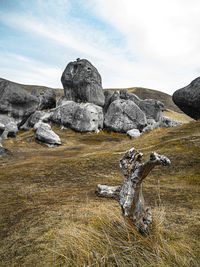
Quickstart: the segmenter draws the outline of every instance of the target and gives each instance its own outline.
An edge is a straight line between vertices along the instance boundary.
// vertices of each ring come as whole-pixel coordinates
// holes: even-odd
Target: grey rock
[[[1,81],[0,84],[0,113],[4,114],[8,114],[13,117],[17,119],[21,120],[28,117],[31,114],[37,109],[39,103],[37,97],[34,96],[28,93],[19,86],[8,81]]]
[[[179,125],[180,125],[180,123],[167,117],[165,117],[163,116],[159,122],[159,127],[169,128],[170,127],[175,127]]]
[[[141,136],[141,134],[139,130],[137,129],[134,129],[127,131],[126,135],[127,133],[127,135],[130,139],[133,138],[137,138]]]
[[[87,132],[98,131],[98,129],[102,129],[103,127],[103,112],[102,108],[98,106],[91,103],[80,103],[80,104],[73,101],[68,101],[63,105],[56,108],[52,114],[50,119],[52,122],[74,130],[80,132]]]
[[[57,145],[61,145],[61,141],[58,135],[52,131],[51,126],[49,124],[41,122],[37,122],[34,127],[35,137],[36,140],[44,144],[52,146]]]
[[[0,138],[3,133],[5,129],[5,125],[0,122]]]
[[[57,107],[62,106],[68,103],[70,101],[64,96],[63,96],[57,101],[56,106]]]
[[[131,100],[132,101],[145,113],[147,119],[155,119],[153,120],[158,121],[161,119],[163,112],[164,108],[164,104],[162,102],[152,99],[148,99],[142,100],[137,96],[133,93],[132,93],[125,89],[121,89],[123,90],[113,92],[112,96],[110,92],[110,94],[106,96],[106,106],[105,110],[109,109],[108,108],[109,103],[110,104],[117,99]]]
[[[63,73],[61,79],[64,89],[66,99],[71,100],[75,102],[85,102],[94,103],[95,105],[104,106],[105,99],[102,86],[102,82],[101,77],[98,71],[88,60],[84,59],[78,59],[77,61],[71,62],[68,64]]]
[[[104,91],[105,101],[104,108],[103,106],[104,114],[106,112],[108,108],[111,103],[111,100],[114,93],[114,91]]]
[[[43,122],[47,122],[45,123],[49,122],[49,119],[51,115],[51,112],[37,111],[31,115],[21,127],[20,125],[20,130],[28,131],[29,130],[34,127],[35,124],[40,121]]]
[[[16,137],[18,133],[18,128],[17,123],[14,118],[10,117],[6,116],[8,115],[0,114],[0,124],[4,125],[4,127],[5,127],[3,132],[2,133],[1,137],[4,139],[8,138],[9,137]]]
[[[192,118],[196,120],[200,119],[200,77],[199,77],[194,80],[188,85],[187,86],[175,91],[172,97],[173,100],[176,105],[186,114]]]
[[[55,91],[51,88],[47,88],[44,90],[36,89],[32,90],[31,94],[37,97],[39,101],[39,105],[38,109],[41,110],[47,109],[51,109],[56,107],[56,95]]]
[[[109,130],[117,132],[125,133],[129,130],[134,129],[138,129],[141,131],[147,124],[146,117],[144,113],[133,101],[129,100],[115,100],[115,101],[111,103],[105,115],[104,126]]]

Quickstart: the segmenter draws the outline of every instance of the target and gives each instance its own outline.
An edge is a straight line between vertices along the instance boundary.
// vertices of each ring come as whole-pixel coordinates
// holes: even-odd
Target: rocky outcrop
[[[16,137],[18,133],[18,129],[16,121],[11,117],[6,116],[8,115],[4,115],[0,114],[0,124],[3,125],[4,125],[4,131],[3,131],[1,136],[4,140],[5,139],[9,137]]]
[[[103,113],[102,108],[96,105],[89,103],[80,103],[80,104],[73,101],[68,101],[63,105],[56,108],[53,112],[50,119],[52,122],[63,126],[67,128],[70,128],[76,131],[82,132],[86,132],[97,131],[103,128]]]
[[[146,117],[144,113],[133,101],[129,100],[125,100],[119,99],[111,103],[105,115],[105,118],[104,123],[107,130],[124,133],[132,129],[138,129],[141,131],[147,124]]]
[[[187,86],[175,91],[172,97],[173,100],[176,105],[186,114],[192,118],[196,120],[200,119],[200,77],[199,77],[194,80],[188,85]]]
[[[101,77],[98,71],[88,60],[84,59],[77,59],[77,60],[68,64],[62,75],[61,79],[64,89],[65,96],[67,100],[71,100],[79,103],[84,102],[92,103],[99,106],[103,106],[105,102],[105,98],[103,93],[102,82]]]
[[[45,123],[49,122],[50,116],[51,116],[51,112],[37,111],[31,115],[21,127],[20,125],[20,130],[28,131],[29,130],[34,127],[34,125],[40,121],[43,122],[47,122]]]
[[[44,90],[40,90],[38,89],[32,90],[31,94],[37,97],[39,102],[39,104],[38,109],[41,110],[47,109],[51,109],[56,107],[56,95],[55,91],[51,88],[47,88]]]
[[[8,114],[19,121],[31,115],[37,108],[39,103],[38,98],[28,93],[20,87],[17,85],[8,81],[1,81],[0,84],[0,113],[3,114]]]
[[[34,129],[35,135],[35,139],[41,143],[42,143],[49,146],[61,145],[61,141],[58,135],[53,132],[50,125],[46,123],[40,122],[39,122],[35,124]]]
[[[180,123],[167,117],[165,117],[163,116],[157,123],[156,121],[152,119],[148,119],[147,121],[147,125],[143,130],[143,132],[147,132],[154,129],[162,127],[161,128],[177,127],[176,126],[180,125]]]

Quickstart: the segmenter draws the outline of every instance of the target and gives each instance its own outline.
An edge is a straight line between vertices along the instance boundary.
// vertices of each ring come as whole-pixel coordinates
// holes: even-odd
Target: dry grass
[[[99,134],[81,134],[68,130],[61,130],[58,126],[53,129],[60,135],[63,145],[55,148],[49,148],[36,143],[32,132],[21,133],[16,139],[9,139],[4,142],[4,146],[12,151],[8,157],[0,158],[1,171],[0,176],[0,224],[1,228],[0,239],[1,266],[146,266],[197,266],[200,261],[200,230],[199,216],[200,200],[199,190],[200,186],[200,156],[199,152],[200,144],[200,122],[191,122],[175,128],[167,129],[158,129],[144,134],[140,138],[131,140],[122,134],[100,132]],[[94,193],[97,183],[115,185],[122,183],[122,175],[119,166],[119,160],[124,152],[131,147],[135,147],[144,153],[146,158],[152,150],[164,154],[171,159],[172,164],[170,168],[159,167],[155,168],[144,183],[144,195],[147,205],[151,207],[155,218],[151,236],[146,237],[139,235],[134,229],[127,226],[120,214],[120,209],[117,202],[96,197]]]

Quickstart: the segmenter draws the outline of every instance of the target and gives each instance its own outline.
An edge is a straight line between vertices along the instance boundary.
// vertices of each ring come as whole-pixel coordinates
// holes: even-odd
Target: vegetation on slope
[[[16,139],[4,140],[4,146],[11,151],[8,157],[0,158],[1,171],[0,176],[0,216],[1,224],[0,240],[1,266],[146,266],[197,266],[200,261],[200,229],[199,217],[200,199],[200,175],[199,171],[200,157],[199,151],[200,145],[200,122],[191,122],[174,128],[164,129],[157,129],[144,134],[140,138],[130,140],[123,134],[101,132],[97,134],[84,134],[76,133],[68,129],[63,131],[58,127],[53,127],[55,131],[61,138],[63,146],[50,148],[35,143],[33,131],[21,133]],[[133,147],[144,153],[144,158],[148,157],[151,151],[155,151],[170,158],[172,165],[168,168],[156,167],[144,183],[144,195],[147,205],[151,207],[155,219],[153,226],[152,233],[147,237],[142,236],[125,223],[120,213],[120,207],[116,201],[99,198],[94,193],[97,183],[113,185],[121,184],[123,178],[119,165],[119,161],[125,151]]]

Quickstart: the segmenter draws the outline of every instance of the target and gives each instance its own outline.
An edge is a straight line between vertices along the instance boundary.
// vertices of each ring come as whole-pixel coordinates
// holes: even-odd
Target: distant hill
[[[147,98],[158,100],[164,103],[165,107],[165,109],[169,109],[179,113],[182,113],[182,111],[173,103],[171,95],[169,95],[160,91],[139,87],[132,87],[132,88],[106,89],[104,90],[111,90],[113,91],[125,89],[137,95],[139,98],[144,99],[149,99]],[[18,85],[30,93],[31,93],[33,89],[44,90],[45,90],[50,87],[35,85],[26,85],[17,83],[10,81],[11,82]],[[56,92],[56,96],[59,97],[64,95],[64,90],[59,88],[51,88]],[[6,80],[7,79],[0,78],[0,81]]]

